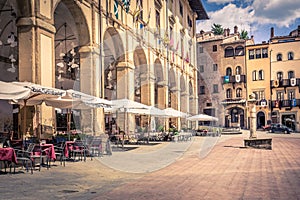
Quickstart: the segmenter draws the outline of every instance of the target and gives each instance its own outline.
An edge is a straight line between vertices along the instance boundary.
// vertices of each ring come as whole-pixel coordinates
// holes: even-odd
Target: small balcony
[[[294,87],[299,87],[300,83],[300,78],[295,78],[293,82],[292,79],[288,79],[276,80],[271,80],[271,84],[270,84],[272,89],[275,88],[279,88]]]
[[[300,99],[293,99],[291,100],[275,100],[271,101],[271,108],[280,108],[278,109],[284,108],[288,108],[292,109],[294,107],[299,107],[300,109]]]
[[[246,83],[246,75],[239,75],[239,77],[236,75],[232,76],[222,76],[221,79],[222,84],[226,84],[231,83],[233,84],[238,83]]]

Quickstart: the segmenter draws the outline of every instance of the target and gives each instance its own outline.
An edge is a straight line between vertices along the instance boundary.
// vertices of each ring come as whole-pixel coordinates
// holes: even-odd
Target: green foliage
[[[246,30],[242,30],[240,35],[240,39],[244,39],[245,40],[249,39],[248,32]]]
[[[216,24],[214,23],[211,28],[212,28],[211,31],[216,35],[222,35],[224,32],[224,28],[223,30],[222,25],[218,24]]]

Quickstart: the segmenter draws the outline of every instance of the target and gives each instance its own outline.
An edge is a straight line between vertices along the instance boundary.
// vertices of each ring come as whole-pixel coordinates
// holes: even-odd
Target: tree
[[[222,25],[218,24],[215,24],[215,22],[211,28],[213,29],[211,29],[214,34],[217,35],[222,35],[224,32],[224,28],[223,30]]]
[[[248,32],[246,30],[242,30],[240,35],[240,39],[244,39],[245,40],[249,39]]]

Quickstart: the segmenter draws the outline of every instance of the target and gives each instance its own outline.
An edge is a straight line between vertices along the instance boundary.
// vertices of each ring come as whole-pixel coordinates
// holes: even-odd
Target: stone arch
[[[147,104],[150,101],[148,92],[147,91],[148,86],[147,81],[148,73],[147,58],[144,50],[141,46],[137,46],[134,51],[133,53],[134,67],[135,65],[134,74],[134,99],[135,101]]]
[[[242,128],[245,128],[246,124],[246,112],[244,107],[240,105],[231,105],[226,108],[225,113],[227,113],[227,115],[225,117],[225,126],[228,127],[234,127],[238,126]]]
[[[78,34],[77,39],[78,37],[79,46],[81,46],[90,45],[91,41],[89,30],[90,30],[88,26],[86,18],[79,5],[76,1],[70,0],[60,0],[62,1],[58,1],[54,7],[53,12],[54,17],[57,11],[58,7],[63,6],[68,10],[65,11],[69,12],[68,16],[67,13],[62,13],[63,15],[63,19],[69,23],[73,20],[75,24],[71,27],[76,27],[76,30]],[[69,19],[70,15],[73,18]]]
[[[55,60],[56,66],[55,71],[56,81],[55,86],[59,88],[66,89],[70,89],[81,90],[81,82],[86,77],[80,77],[80,71],[87,71],[91,68],[91,64],[84,64],[80,65],[83,61],[80,57],[80,49],[85,46],[89,46],[91,40],[86,18],[79,5],[73,1],[63,0],[57,2],[54,7],[53,11],[54,25],[56,30],[55,37]]]
[[[157,58],[154,63],[154,75],[155,79],[154,86],[154,102],[155,106],[156,106],[161,109],[165,108],[165,90],[164,85],[165,87],[164,78],[163,67],[161,63],[160,59]]]
[[[266,116],[264,111],[260,111],[258,112],[257,113],[257,128],[261,128],[266,125]]]
[[[118,98],[117,97],[117,88],[118,84],[122,84],[121,81],[117,80],[117,70],[116,70],[118,63],[125,62],[124,48],[122,40],[119,33],[118,32],[115,28],[111,27],[110,27],[104,32],[103,41],[103,47],[104,55],[103,53],[104,63],[104,97],[110,100]]]
[[[178,90],[177,87],[176,77],[175,72],[172,68],[171,70],[170,68],[169,73],[168,85],[169,89],[168,104],[168,106],[173,108],[176,109],[177,109],[177,103],[178,103],[176,91]]]
[[[186,85],[186,81],[184,76],[182,75],[181,74],[180,81],[180,90],[181,94],[180,99],[180,110],[183,112],[187,112],[188,101],[187,100],[188,95]]]
[[[0,3],[0,9],[9,11],[0,13],[0,42],[1,42],[0,49],[0,56],[1,60],[0,65],[0,81],[14,81],[18,80],[19,74],[18,68],[19,60],[18,42],[17,38],[18,34],[18,30],[16,24],[18,18],[20,14],[18,11],[18,6],[16,2],[9,1],[5,1]],[[10,44],[7,40],[13,36],[14,42]]]
[[[190,80],[188,85],[189,87],[188,86],[189,103],[190,107],[189,105],[189,113],[196,114],[197,112],[196,110],[195,112],[195,107],[194,102],[195,104],[194,99],[194,90],[193,85],[191,80]]]

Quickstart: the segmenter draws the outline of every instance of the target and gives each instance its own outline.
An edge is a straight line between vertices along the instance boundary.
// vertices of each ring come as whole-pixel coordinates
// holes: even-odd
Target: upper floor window
[[[294,71],[288,71],[288,79],[295,78]]]
[[[232,70],[229,66],[226,70],[226,76],[232,76]]]
[[[199,90],[199,94],[205,94],[205,86],[200,86]]]
[[[200,65],[199,68],[200,73],[204,72],[204,65]]]
[[[234,55],[234,49],[231,47],[227,47],[225,50],[225,57],[233,57]]]
[[[291,100],[295,98],[295,90],[289,90],[288,93],[288,99]]]
[[[213,93],[218,93],[218,84],[214,84],[213,87]]]
[[[293,52],[288,52],[288,60],[293,60],[294,59],[294,55]]]
[[[189,15],[187,17],[188,28],[189,26],[191,28],[193,24],[193,23]]]
[[[213,64],[213,71],[218,71],[218,64]]]
[[[256,49],[255,51],[255,55],[256,59],[257,59],[261,58],[261,49]]]
[[[236,72],[235,73],[236,75],[240,75],[242,73],[241,68],[242,67],[238,66],[236,68]]]
[[[254,50],[249,50],[249,60],[254,59]]]
[[[137,4],[140,10],[141,10],[138,15],[138,18],[142,20],[143,20],[143,1],[141,0],[137,0],[136,2],[136,6]]]
[[[226,98],[232,98],[232,90],[230,88],[226,90]]]
[[[268,58],[268,49],[267,48],[263,48],[262,51],[262,58]]]
[[[262,89],[261,91],[254,91],[253,93],[255,94],[255,98],[256,100],[260,100],[265,99],[265,93]]]
[[[217,45],[213,45],[213,52],[216,52],[217,50]]]
[[[252,80],[255,81],[257,80],[257,71],[255,69],[252,73]]]
[[[242,96],[242,89],[241,88],[237,88],[236,92],[236,96],[237,98],[241,98]]]
[[[283,78],[283,72],[277,72],[277,80],[282,80]]]
[[[277,91],[277,92],[276,96],[277,100],[283,100],[284,98],[284,92],[282,91]]]
[[[203,47],[200,46],[199,49],[199,53],[203,53]]]
[[[156,13],[155,11],[156,17],[156,25],[158,33],[160,33],[160,11],[156,9]]]
[[[278,54],[277,55],[277,61],[282,61],[282,54],[280,53]]]
[[[181,2],[179,0],[179,11],[181,16],[183,16],[183,6]]]
[[[263,70],[259,70],[258,75],[258,80],[264,80],[264,71]]]
[[[240,46],[239,46],[235,48],[235,55],[238,56],[244,56],[244,47]]]

